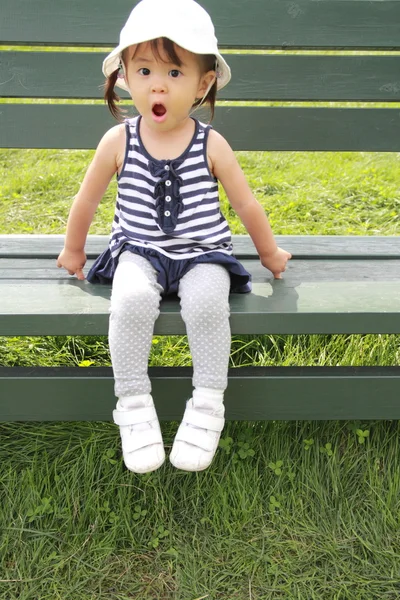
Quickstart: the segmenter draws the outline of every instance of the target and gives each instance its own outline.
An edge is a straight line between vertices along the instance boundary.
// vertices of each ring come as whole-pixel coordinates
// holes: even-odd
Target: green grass
[[[252,189],[268,213],[275,234],[386,235],[397,235],[400,229],[400,197],[398,183],[400,176],[400,162],[397,154],[346,153],[240,152],[238,156]],[[94,151],[46,150],[1,150],[0,158],[0,233],[64,233],[70,206]],[[113,214],[116,185],[114,180],[100,205],[90,232],[108,235]],[[221,190],[222,206],[234,233],[245,233],[243,226],[228,205],[225,196]]]
[[[168,463],[152,475],[138,476],[124,470],[120,455],[118,432],[110,423],[0,423],[0,600],[193,600],[203,598],[211,600],[397,600],[400,596],[400,511],[399,424],[395,422],[266,422],[250,424],[228,422],[217,457],[208,471],[194,475],[176,471]],[[238,153],[253,190],[267,211],[276,234],[323,234],[398,235],[400,160],[396,154],[266,153]],[[70,206],[93,152],[89,151],[6,150],[0,152],[0,233],[63,233]],[[393,335],[333,336],[234,336],[230,365],[399,365],[400,336]],[[94,366],[110,364],[106,338],[70,337],[0,338],[0,365],[69,365]],[[186,336],[155,337],[151,357],[151,365],[191,365]],[[90,232],[108,234],[113,213],[115,192],[114,181],[99,209]],[[223,209],[235,234],[245,232],[222,195]],[[165,445],[170,446],[178,424],[162,423]]]
[[[400,431],[398,423],[296,423],[228,424],[223,436],[223,446],[211,467],[205,473],[191,474],[176,471],[167,463],[155,473],[138,477],[124,470],[119,454],[118,434],[111,424],[6,424],[1,426],[1,505],[0,598],[10,600],[86,600],[133,599],[192,600],[201,598],[218,599],[349,600],[398,599],[400,590]],[[163,424],[166,446],[171,444],[176,424]]]
[[[230,367],[249,366],[372,366],[376,365],[395,366],[400,363],[400,335],[337,335],[285,335],[233,336],[230,363]],[[0,337],[0,353],[2,366],[23,366],[27,367],[40,366],[110,366],[110,356],[106,337],[69,336],[45,337],[8,338]],[[151,366],[191,366],[191,356],[186,336],[154,336],[149,362]]]

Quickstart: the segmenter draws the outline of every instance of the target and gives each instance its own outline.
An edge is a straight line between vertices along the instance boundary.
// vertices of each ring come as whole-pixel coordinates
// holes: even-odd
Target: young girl
[[[229,291],[250,292],[250,275],[233,256],[230,231],[218,205],[218,180],[222,184],[233,207],[251,236],[263,265],[279,279],[291,255],[277,246],[263,209],[254,198],[230,146],[215,130],[190,116],[193,109],[206,101],[213,115],[216,92],[230,80],[230,69],[219,52],[212,22],[207,12],[193,0],[142,0],[133,10],[120,35],[120,43],[105,59],[102,70],[107,78],[105,96],[112,114],[119,116],[114,85],[128,90],[139,115],[109,130],[101,140],[70,212],[64,247],[56,264],[82,280],[86,256],[84,250],[87,233],[98,205],[113,175],[117,172],[118,194],[109,247],[96,261],[86,278],[91,282],[112,282],[109,340],[118,403],[113,413],[114,422],[119,425],[126,468],[138,473],[154,471],[165,461],[165,455],[160,428],[153,402],[147,361],[162,294],[178,293],[193,360],[193,395],[189,399],[170,454],[170,460],[175,467],[189,471],[200,471],[210,466],[224,425],[223,393],[226,388],[230,343],[229,310]]]

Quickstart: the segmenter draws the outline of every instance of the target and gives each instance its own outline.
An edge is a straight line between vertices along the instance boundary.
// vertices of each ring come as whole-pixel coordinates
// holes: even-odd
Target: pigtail
[[[213,120],[215,112],[215,107],[217,91],[217,81],[215,81],[204,100],[197,99],[193,105],[193,110],[203,105],[208,104],[210,111],[211,115],[209,120],[209,124]]]
[[[208,104],[211,115],[209,123],[213,120],[215,112],[215,108],[217,93],[217,78],[204,99],[198,99],[194,102],[193,107],[194,110],[202,105]],[[216,57],[213,55],[202,55],[201,58],[204,72],[212,70],[217,70],[216,65]]]
[[[116,104],[120,101],[120,97],[116,93],[114,89],[118,78],[119,69],[115,69],[107,78],[104,85],[104,99],[111,113],[118,121],[123,122],[123,115],[124,111]]]

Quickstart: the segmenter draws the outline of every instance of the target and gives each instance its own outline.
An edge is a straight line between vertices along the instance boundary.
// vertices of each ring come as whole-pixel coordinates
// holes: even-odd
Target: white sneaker
[[[170,461],[176,468],[187,471],[201,471],[207,468],[211,463],[215,454],[224,425],[224,414],[223,395],[222,391],[204,388],[194,389],[193,398],[188,400],[182,422],[178,429],[170,455]]]
[[[120,398],[113,413],[113,419],[120,429],[123,456],[126,467],[136,473],[145,473],[153,471],[160,467],[166,458],[158,419],[151,394],[144,394],[135,396]]]

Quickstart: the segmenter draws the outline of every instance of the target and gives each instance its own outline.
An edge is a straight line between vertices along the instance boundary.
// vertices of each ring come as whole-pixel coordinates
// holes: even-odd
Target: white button
[[[171,196],[166,196],[165,198],[166,202],[170,202],[171,200]]]
[[[164,215],[167,217],[169,217],[171,213],[169,212],[171,211],[165,211]]]
[[[171,186],[171,181],[170,180],[166,180],[165,184],[166,184],[167,187]]]
[[[170,170],[170,169],[169,165],[165,165],[164,169],[168,171]]]

